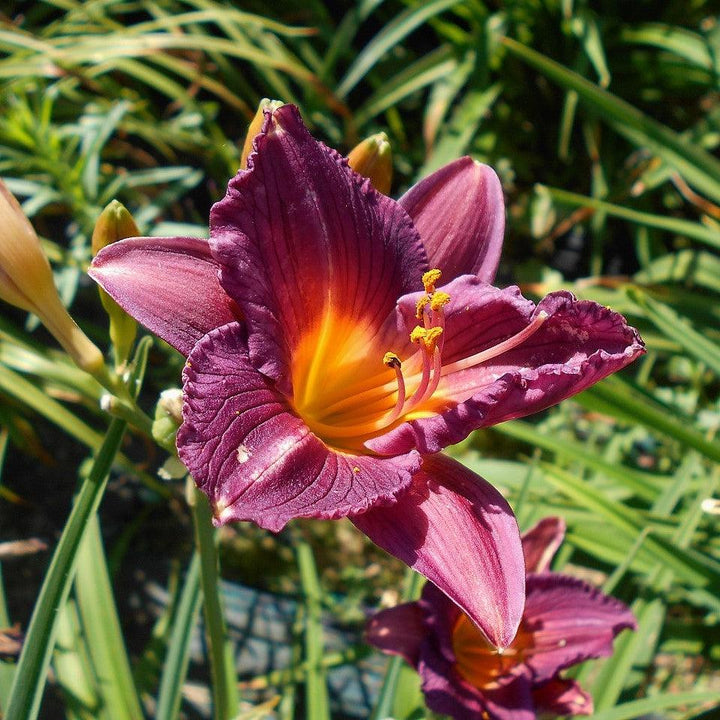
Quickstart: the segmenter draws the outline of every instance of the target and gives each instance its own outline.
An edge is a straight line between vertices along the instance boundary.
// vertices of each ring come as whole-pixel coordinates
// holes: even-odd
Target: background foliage
[[[114,197],[126,204],[145,234],[206,234],[208,211],[238,167],[245,130],[262,96],[297,103],[314,134],[344,152],[368,134],[384,129],[393,144],[396,174],[394,193],[464,152],[495,166],[502,179],[508,206],[508,228],[501,282],[518,283],[532,296],[563,287],[624,312],[643,334],[649,353],[627,371],[528,422],[515,421],[477,434],[455,449],[457,457],[506,491],[524,529],[546,514],[562,514],[570,530],[558,566],[588,578],[632,605],[640,628],[621,637],[614,658],[579,669],[578,675],[594,695],[597,719],[618,720],[655,712],[673,719],[717,711],[720,587],[717,493],[720,365],[720,28],[713,2],[510,0],[504,3],[464,0],[321,2],[227,3],[210,0],[12,2],[0,18],[0,174],[23,201],[53,263],[60,292],[84,330],[105,347],[108,336],[96,294],[82,273],[90,259],[90,234],[100,210]],[[376,717],[425,718],[413,673],[371,657],[359,638],[364,609],[397,600],[401,569],[341,523],[297,523],[276,538],[245,524],[193,542],[192,518],[178,468],[133,425],[126,434],[98,408],[102,389],[52,349],[35,321],[5,306],[0,321],[0,514],[3,541],[41,535],[53,549],[64,527],[80,467],[77,508],[94,476],[94,492],[77,524],[79,561],[73,590],[59,582],[54,601],[36,597],[50,555],[12,557],[5,562],[0,626],[27,625],[33,605],[59,615],[52,669],[53,685],[40,706],[45,717],[110,718],[164,717],[213,711],[218,718],[237,702],[233,664],[211,637],[223,603],[232,608],[237,584],[218,589],[213,552],[218,541],[225,578],[293,598],[286,663],[260,678],[240,674],[243,717],[344,717],[324,688],[329,667],[359,667]],[[140,402],[150,412],[160,390],[178,385],[182,358],[158,340],[139,348],[138,376],[148,362]],[[201,605],[210,637],[212,701],[199,691],[206,662],[192,663],[197,682],[182,689]],[[26,692],[35,713],[45,684],[40,655]],[[6,708],[16,665],[0,664],[0,707]],[[328,623],[348,633],[336,650],[324,652]],[[104,465],[114,467],[98,524],[93,518],[103,490]],[[148,587],[161,590],[156,616],[149,615]],[[92,469],[81,460],[89,449],[96,455]]]

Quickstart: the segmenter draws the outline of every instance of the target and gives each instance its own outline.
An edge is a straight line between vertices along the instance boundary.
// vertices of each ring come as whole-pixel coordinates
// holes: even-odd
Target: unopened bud
[[[118,240],[140,235],[139,230],[130,212],[117,200],[112,200],[98,217],[92,236],[92,252],[94,257],[101,249]],[[123,310],[102,288],[98,287],[101,302],[109,318],[109,334],[114,349],[116,365],[121,368],[126,364],[133,346],[137,331],[137,322]]]
[[[0,179],[0,298],[24,310],[34,313],[57,340],[78,366],[92,374],[99,373],[104,366],[103,354],[87,337],[72,319],[62,303],[55,286],[51,268],[33,228],[14,196]]]
[[[130,212],[118,200],[112,200],[105,208],[96,222],[92,237],[92,251],[93,257],[104,247],[118,240],[140,235],[139,230]]]
[[[260,102],[255,115],[248,128],[242,150],[240,166],[241,169],[247,169],[247,158],[253,150],[253,142],[257,134],[261,131],[265,118],[265,111],[273,111],[285,104],[281,101],[263,98]]]
[[[157,404],[152,429],[153,438],[162,446],[170,450],[174,449],[175,437],[178,429],[182,422],[182,405],[183,399],[182,390],[174,388],[162,392]]]
[[[391,147],[386,134],[382,132],[371,136],[362,141],[351,151],[347,157],[349,165],[354,171],[370,180],[375,189],[388,196],[391,188],[393,168]]]

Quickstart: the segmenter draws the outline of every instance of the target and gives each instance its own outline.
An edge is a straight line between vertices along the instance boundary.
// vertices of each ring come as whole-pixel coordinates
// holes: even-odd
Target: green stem
[[[126,426],[124,421],[113,419],[88,476],[84,479],[54,554],[33,613],[15,675],[4,720],[33,720],[37,717],[55,636],[58,613],[66,601],[71,587],[80,545],[89,527],[89,520],[96,511],[107,484],[108,474],[121,443]]]
[[[311,720],[329,720],[330,716],[326,669],[323,664],[324,645],[321,613],[322,607],[322,592],[312,549],[306,541],[300,541],[296,551],[297,561],[305,599],[306,614],[305,637],[307,671],[305,684],[306,692],[306,717]]]
[[[206,496],[193,485],[191,505],[195,529],[196,546],[200,557],[205,626],[210,654],[214,711],[215,720],[229,720],[237,716],[239,703],[237,678],[235,669],[232,645],[228,639],[219,589],[218,557],[215,531],[212,526],[210,509]]]
[[[102,406],[110,415],[124,420],[139,430],[148,437],[152,437],[152,419],[145,413],[133,402],[121,398],[114,395],[105,395],[102,399]]]

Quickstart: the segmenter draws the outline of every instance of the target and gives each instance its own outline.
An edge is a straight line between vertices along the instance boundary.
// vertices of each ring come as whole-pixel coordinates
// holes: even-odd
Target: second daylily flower
[[[460,720],[534,720],[539,715],[588,715],[593,713],[592,698],[572,680],[561,676],[561,671],[584,660],[611,655],[613,638],[624,629],[636,627],[635,617],[623,603],[572,577],[549,571],[551,560],[564,538],[565,524],[560,518],[550,517],[541,521],[523,536],[527,577],[525,610],[518,634],[512,644],[501,652],[491,647],[465,615],[431,584],[426,584],[421,599],[382,611],[369,620],[367,640],[385,652],[402,656],[419,671],[428,708]]]
[[[498,263],[505,224],[501,184],[492,170],[465,157],[432,174],[396,202],[379,193],[336,153],[312,138],[292,105],[269,110],[246,169],[239,172],[211,213],[209,241],[186,238],[141,238],[117,243],[99,253],[90,274],[132,315],[188,356],[184,377],[184,421],[177,438],[179,453],[199,487],[209,496],[218,523],[249,519],[275,532],[295,517],[349,518],[373,540],[432,580],[475,620],[495,645],[507,645],[514,635],[522,613],[524,573],[519,536],[513,515],[500,494],[485,481],[437,452],[479,428],[546,408],[626,365],[643,351],[639,337],[617,313],[561,292],[546,297],[537,307],[512,288],[503,291],[490,286]],[[472,542],[473,566],[456,567]]]

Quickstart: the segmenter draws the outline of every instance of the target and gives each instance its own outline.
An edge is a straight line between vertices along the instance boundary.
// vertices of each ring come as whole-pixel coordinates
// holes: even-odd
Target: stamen
[[[411,342],[418,344],[422,341],[424,341],[427,335],[427,329],[421,326],[417,326],[410,332],[410,338]]]
[[[443,327],[435,327],[427,328],[425,335],[423,339],[424,344],[428,351],[432,353],[435,349],[437,345],[438,341],[440,337],[443,333]]]
[[[401,363],[400,358],[396,354],[391,352],[388,352],[384,355],[383,362],[386,366],[395,368],[400,367]]]
[[[423,274],[422,278],[422,282],[426,293],[431,294],[435,292],[435,285],[442,275],[442,272],[438,269],[431,269]]]
[[[436,312],[440,311],[445,305],[447,305],[451,298],[449,294],[445,292],[439,291],[435,291],[429,299],[429,303],[432,310]]]
[[[516,347],[534,334],[544,323],[549,317],[548,313],[544,311],[540,311],[530,324],[516,334],[496,345],[471,356],[442,367],[442,374],[444,375],[473,367],[498,356]]]
[[[424,295],[418,299],[416,303],[416,313],[415,315],[418,320],[423,318],[424,309],[430,301],[430,295]]]

